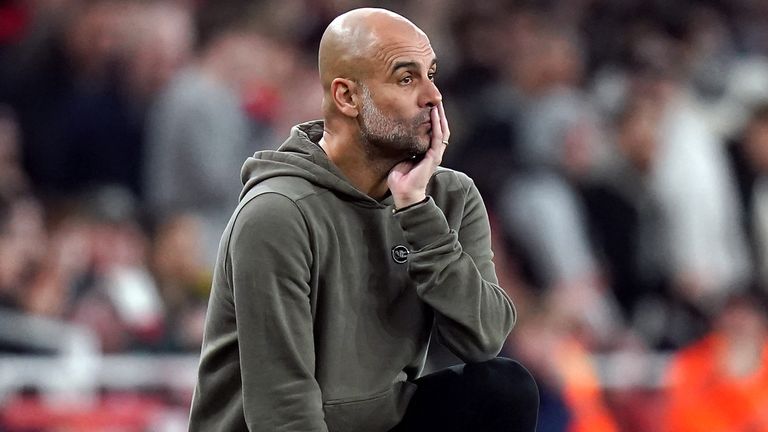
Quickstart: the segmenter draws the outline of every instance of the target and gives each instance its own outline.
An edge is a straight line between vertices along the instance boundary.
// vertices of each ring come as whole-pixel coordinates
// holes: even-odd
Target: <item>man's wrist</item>
[[[408,201],[406,202],[411,202],[402,206],[401,206],[396,203],[393,206],[393,213],[394,213],[406,210],[417,205],[425,203],[428,199],[428,198],[425,194],[422,199],[417,201]]]
[[[418,203],[423,201],[426,197],[426,192],[424,191],[421,193],[416,192],[412,194],[395,196],[393,193],[393,198],[394,206],[398,209],[402,209]]]

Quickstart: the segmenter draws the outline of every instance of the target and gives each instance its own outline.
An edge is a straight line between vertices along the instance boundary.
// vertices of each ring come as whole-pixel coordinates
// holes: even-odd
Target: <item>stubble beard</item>
[[[429,140],[424,140],[419,135],[419,129],[424,122],[429,119],[429,112],[416,116],[412,119],[401,120],[388,117],[382,113],[372,100],[370,91],[365,85],[361,84],[362,90],[363,102],[360,114],[360,126],[362,142],[369,156],[375,157],[381,155],[400,157],[406,159],[423,155],[429,149]]]

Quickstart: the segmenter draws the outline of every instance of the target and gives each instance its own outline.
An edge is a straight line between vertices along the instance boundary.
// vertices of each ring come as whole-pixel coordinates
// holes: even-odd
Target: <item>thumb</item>
[[[395,183],[401,180],[413,167],[413,163],[409,161],[403,161],[394,166],[390,172],[388,176],[388,183],[390,184]]]

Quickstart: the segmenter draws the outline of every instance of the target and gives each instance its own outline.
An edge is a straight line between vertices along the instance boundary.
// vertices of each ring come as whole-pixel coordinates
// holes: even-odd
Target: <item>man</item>
[[[495,359],[516,318],[512,303],[498,284],[493,268],[488,219],[477,189],[465,175],[438,167],[451,135],[435,83],[436,59],[426,35],[405,18],[382,9],[357,9],[335,18],[322,37],[319,52],[320,79],[324,88],[323,120],[299,125],[278,151],[259,152],[243,168],[244,187],[239,205],[224,234],[213,283],[198,380],[191,412],[190,431],[322,431],[497,430],[534,431],[539,400],[535,383],[526,370],[511,360]],[[419,378],[433,328],[437,337],[468,364]]]
[[[765,291],[768,286],[768,107],[767,102],[754,107],[750,117],[741,134],[740,141],[729,147],[731,165],[738,181],[739,198],[742,211],[742,231],[749,240],[748,244],[751,262],[755,272],[753,284]]]

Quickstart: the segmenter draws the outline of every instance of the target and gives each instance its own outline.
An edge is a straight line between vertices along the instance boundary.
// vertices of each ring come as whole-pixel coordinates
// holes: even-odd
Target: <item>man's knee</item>
[[[538,387],[531,373],[517,361],[500,357],[484,362],[465,365],[464,370],[466,377],[486,392],[493,395],[497,398],[511,402],[521,403],[523,401],[528,401],[538,406]]]
[[[468,386],[468,392],[478,405],[482,407],[482,416],[474,420],[478,426],[474,430],[505,430],[515,432],[526,432],[535,431],[537,421],[539,405],[539,396],[538,387],[531,373],[524,367],[516,361],[505,358],[496,358],[485,362],[466,364],[463,371],[464,377]]]

